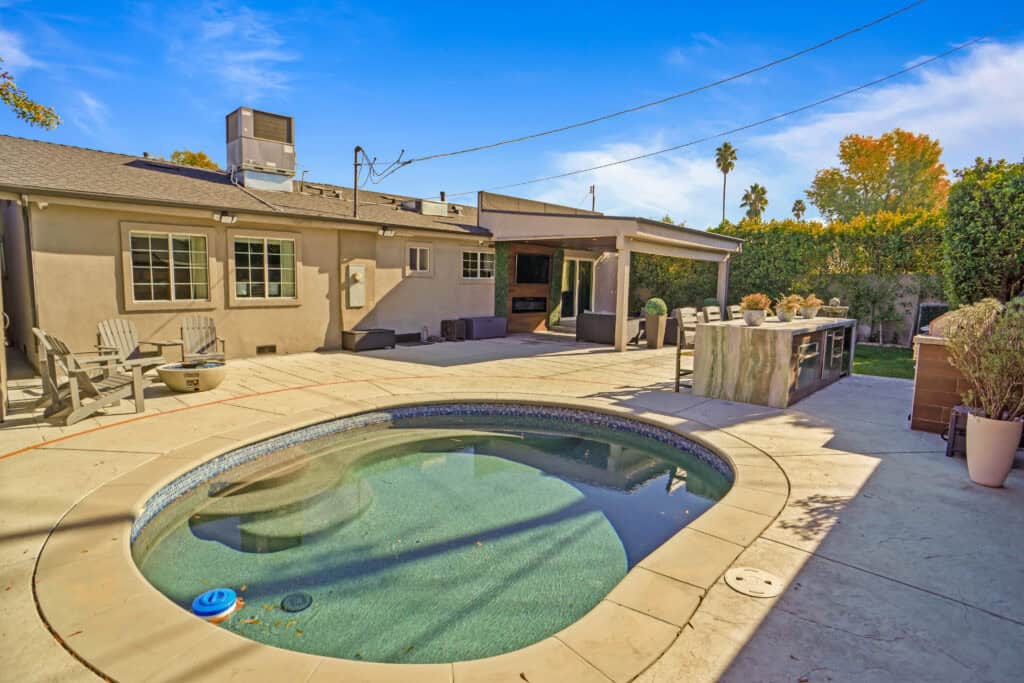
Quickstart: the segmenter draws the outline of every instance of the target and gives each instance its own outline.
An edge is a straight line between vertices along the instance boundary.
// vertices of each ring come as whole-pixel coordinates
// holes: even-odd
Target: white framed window
[[[131,285],[130,290],[133,302],[204,301],[209,300],[209,264],[207,238],[203,235],[180,233],[129,231]]]
[[[486,251],[463,251],[462,256],[462,277],[465,279],[494,279],[495,257],[494,252]]]
[[[430,263],[431,259],[429,247],[421,246],[409,246],[408,251],[407,269],[409,273],[425,274],[430,272]]]
[[[238,299],[296,299],[296,245],[294,239],[287,239],[262,237],[238,236],[233,238],[232,245],[234,272],[234,296]]]

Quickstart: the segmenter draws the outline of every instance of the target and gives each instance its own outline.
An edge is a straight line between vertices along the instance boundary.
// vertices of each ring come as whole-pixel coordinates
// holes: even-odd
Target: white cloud
[[[151,15],[146,24],[167,40],[169,60],[190,76],[204,74],[211,76],[233,95],[252,102],[270,93],[286,90],[291,82],[291,75],[284,65],[299,60],[299,54],[287,47],[271,16],[242,5],[228,5],[217,2],[207,2],[190,12],[182,12],[174,6],[174,18]]]
[[[22,46],[22,38],[17,34],[0,28],[0,56],[3,60],[3,69],[24,70],[29,68],[41,66],[41,63],[29,56]]]
[[[68,117],[73,124],[89,135],[95,137],[103,133],[107,126],[108,118],[108,109],[106,105],[87,92],[78,90],[73,107],[68,113]]]
[[[991,43],[978,46],[958,60],[933,65],[890,85],[838,101],[835,111],[814,114],[776,131],[730,138],[739,151],[737,166],[728,179],[727,215],[734,220],[742,214],[739,204],[742,189],[757,181],[768,187],[768,217],[786,217],[794,200],[801,197],[818,169],[835,165],[840,140],[849,133],[876,135],[896,127],[936,137],[945,148],[943,159],[949,169],[970,164],[976,156],[1003,157],[1019,161],[1024,153],[1024,43],[1007,44]],[[668,154],[555,181],[529,194],[544,200],[577,205],[587,184],[596,183],[599,211],[659,217],[666,212],[694,228],[715,225],[721,217],[721,176],[712,160],[717,140],[678,153]],[[677,132],[672,139],[656,137],[641,144],[612,144],[593,149],[554,155],[552,172],[563,172],[642,154],[679,142]]]

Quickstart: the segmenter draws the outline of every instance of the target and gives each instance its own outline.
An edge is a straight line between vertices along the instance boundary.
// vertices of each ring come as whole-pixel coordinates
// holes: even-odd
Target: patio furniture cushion
[[[500,316],[482,316],[480,317],[474,317],[460,318],[466,323],[465,338],[471,340],[498,338],[507,336],[508,324],[507,318]]]
[[[363,330],[343,330],[343,349],[351,351],[365,351],[382,349],[390,347],[394,348],[397,343],[396,332],[392,329],[375,328]]]

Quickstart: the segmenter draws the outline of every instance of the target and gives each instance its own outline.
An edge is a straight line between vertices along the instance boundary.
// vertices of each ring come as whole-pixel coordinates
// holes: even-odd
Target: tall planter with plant
[[[802,296],[795,294],[790,294],[779,298],[776,304],[776,316],[780,322],[788,322],[792,321],[798,311],[803,305],[804,300]]]
[[[665,301],[659,298],[651,298],[646,303],[644,307],[645,321],[645,330],[648,348],[655,349],[659,349],[663,347],[667,323],[667,316],[668,310]]]
[[[961,372],[968,386],[961,399],[970,410],[967,422],[967,463],[971,481],[987,486],[998,487],[1002,486],[1012,466],[1016,450],[1021,438],[1024,416],[1024,298],[1018,298],[1005,305],[994,299],[990,298],[951,312],[947,328],[947,348],[950,363]]]

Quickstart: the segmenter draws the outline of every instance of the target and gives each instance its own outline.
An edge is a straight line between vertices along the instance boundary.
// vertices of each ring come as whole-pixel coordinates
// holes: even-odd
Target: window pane
[[[424,248],[419,250],[420,252],[420,261],[419,266],[420,270],[425,272],[429,270],[428,259],[428,250]]]
[[[193,286],[193,299],[204,300],[209,298],[208,292],[208,288],[206,283],[201,283]]]
[[[244,282],[238,281],[236,284],[236,296],[242,298],[249,297],[249,286],[248,282]]]
[[[148,268],[132,268],[132,276],[133,284],[145,284],[150,282],[150,272]]]
[[[189,238],[185,236],[176,235],[172,237],[172,247],[174,251],[181,251],[185,252],[189,251]]]
[[[271,268],[267,270],[267,282],[281,282],[281,271],[278,269]]]
[[[414,248],[410,248],[408,252],[409,259],[408,262],[408,266],[411,271],[417,270],[418,258],[418,250]]]
[[[175,284],[185,284],[189,283],[191,279],[190,277],[191,271],[186,267],[179,267],[174,269],[174,280]]]
[[[153,285],[153,300],[170,301],[170,285]]]
[[[175,299],[182,300],[186,300],[191,299],[191,286],[188,284],[176,284],[174,287]]]
[[[151,287],[148,285],[142,285],[136,284],[133,289],[133,292],[135,301],[147,301],[152,299]]]
[[[261,281],[256,282],[252,282],[250,286],[250,296],[255,297],[265,297],[265,284]]]
[[[284,297],[294,298],[296,296],[295,291],[295,284],[291,282],[281,283],[281,296]]]
[[[134,251],[131,253],[133,266],[143,266],[148,267],[151,262],[149,251]]]
[[[206,253],[206,238],[199,236],[191,236],[190,239],[190,249],[195,252],[199,252]]]
[[[293,256],[294,254],[294,242],[290,240],[283,240],[281,243],[281,254]]]
[[[152,282],[159,284],[170,284],[170,278],[169,269],[165,268],[157,268],[155,267],[151,269],[151,274]]]
[[[271,282],[268,286],[268,296],[271,297],[276,298],[281,296],[281,287],[279,283]]]
[[[173,261],[175,266],[189,266],[191,258],[189,251],[183,251],[175,250],[173,253]]]

